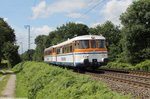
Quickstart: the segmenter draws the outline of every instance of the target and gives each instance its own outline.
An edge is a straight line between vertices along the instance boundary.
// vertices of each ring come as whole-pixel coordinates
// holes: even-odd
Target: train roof
[[[80,40],[84,40],[97,39],[104,39],[105,41],[105,37],[104,37],[101,35],[85,35],[81,36],[78,36],[71,39],[68,39],[68,40],[58,44],[45,49],[45,51],[53,48],[62,46],[70,43],[74,41]]]

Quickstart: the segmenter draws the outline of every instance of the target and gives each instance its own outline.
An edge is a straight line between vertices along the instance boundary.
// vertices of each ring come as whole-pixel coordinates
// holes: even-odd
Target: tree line
[[[18,49],[20,47],[15,44],[16,42],[16,37],[13,29],[9,26],[7,22],[2,19],[4,18],[0,18],[0,64],[1,66],[1,61],[3,60],[7,60],[8,67],[10,68],[21,61],[20,57],[18,53]]]
[[[111,21],[106,21],[105,23],[97,25],[96,27],[92,28],[84,24],[75,23],[71,22],[64,24],[53,31],[48,34],[50,35],[40,35],[35,39],[36,49],[34,50],[26,51],[23,55],[22,53],[22,58],[25,60],[29,58],[28,55],[29,53],[32,54],[32,60],[39,61],[43,61],[43,55],[44,49],[48,47],[64,41],[68,39],[68,38],[72,38],[76,36],[92,34],[98,35],[102,35],[107,38],[108,46],[107,45],[108,50],[109,60],[112,61],[116,61],[135,64],[145,60],[150,59],[150,9],[150,1],[148,0],[135,0],[127,9],[125,13],[121,14],[120,18],[121,24],[122,25],[118,26],[114,25]]]

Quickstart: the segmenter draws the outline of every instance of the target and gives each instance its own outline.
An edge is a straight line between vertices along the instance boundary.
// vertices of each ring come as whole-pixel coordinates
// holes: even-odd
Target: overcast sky
[[[15,31],[15,32],[17,39],[17,43],[19,46],[21,41],[23,44],[23,51],[26,51],[28,47],[27,45],[28,41],[28,34],[27,29],[24,28],[24,25],[30,25],[31,27],[31,48],[35,48],[34,40],[37,36],[41,34],[48,35],[49,32],[55,30],[56,27],[60,26],[65,23],[68,22],[82,23],[88,25],[89,27],[93,27],[97,25],[98,24],[102,24],[107,20],[111,20],[114,24],[118,25],[120,24],[119,17],[122,13],[126,11],[127,7],[131,4],[133,0],[1,0],[0,5],[0,17],[4,18],[8,23]],[[21,52],[20,48],[18,52]]]

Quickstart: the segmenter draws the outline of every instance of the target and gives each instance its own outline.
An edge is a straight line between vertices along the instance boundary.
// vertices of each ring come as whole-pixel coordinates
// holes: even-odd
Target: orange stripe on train
[[[105,48],[90,48],[86,49],[74,49],[74,52],[85,52],[98,51],[107,51],[107,49]]]

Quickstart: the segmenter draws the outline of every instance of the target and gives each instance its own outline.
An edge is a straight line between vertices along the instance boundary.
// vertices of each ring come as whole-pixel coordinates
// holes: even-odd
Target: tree
[[[150,1],[148,0],[136,0],[138,1],[134,1],[132,5],[128,8],[126,12],[122,14],[120,18],[123,25],[122,32],[122,40],[121,40],[123,48],[124,54],[124,58],[125,62],[133,63],[137,63],[144,60],[149,59],[150,59],[150,9]]]
[[[45,44],[46,48],[55,44],[57,44],[58,40],[57,41],[58,38],[56,29],[55,31],[50,32],[48,36],[46,38]]]
[[[8,60],[9,64],[8,65],[9,68],[13,68],[11,67],[13,66],[21,61],[20,57],[18,53],[18,49],[19,47],[15,45],[14,46],[11,42],[7,42],[5,43],[4,43],[2,51],[3,53],[4,58],[7,60]]]
[[[106,38],[108,45],[107,47],[108,49],[109,60],[113,61],[114,60],[116,59],[121,52],[120,43],[121,36],[120,32],[119,27],[114,25],[112,22],[108,21],[107,20],[104,24],[100,25],[98,25],[98,26],[94,28],[90,28],[90,30],[89,30],[91,34],[102,35]]]
[[[61,25],[63,26],[57,27],[58,28],[54,31],[50,32],[47,38],[46,43],[46,47],[48,47],[54,45],[58,43],[60,43],[68,39],[70,39],[76,36],[86,35],[89,34],[88,29],[89,29],[88,26],[87,26],[83,24],[78,24],[70,22],[68,23]]]
[[[33,56],[33,60],[38,61],[43,61],[44,57],[44,53],[45,45],[46,37],[48,36],[42,35],[38,35],[40,36],[36,37],[35,41],[36,47],[35,52]]]
[[[16,39],[15,38],[14,30],[8,25],[6,21],[3,20],[3,18],[0,18],[0,64],[1,62],[2,57],[4,59],[8,59],[9,63],[12,65],[13,65],[17,64],[20,60],[18,56],[19,56],[18,53],[18,48],[15,44]],[[16,55],[16,59],[15,60],[13,55]]]
[[[22,54],[21,55],[21,59],[24,61],[32,61],[33,60],[33,56],[35,52],[35,50],[31,49],[29,50],[28,50]]]

